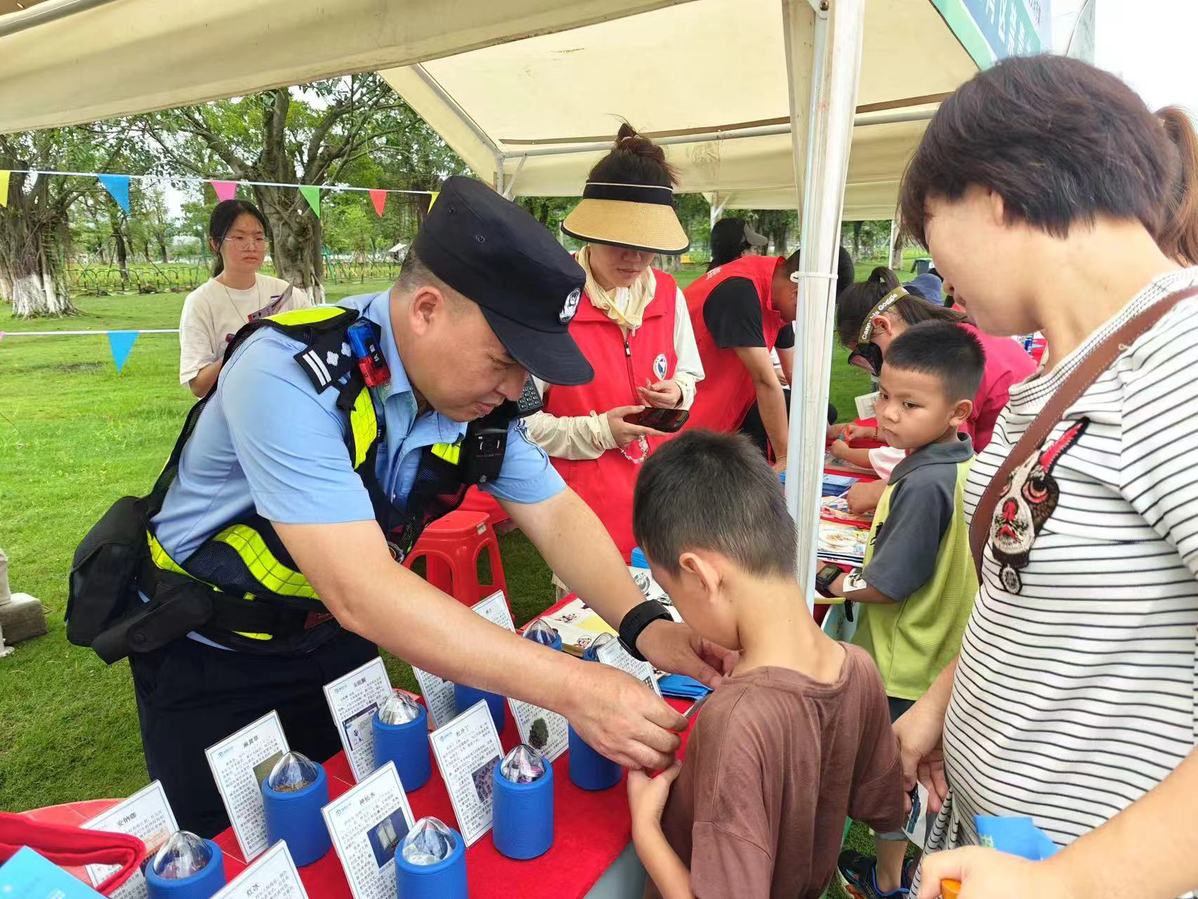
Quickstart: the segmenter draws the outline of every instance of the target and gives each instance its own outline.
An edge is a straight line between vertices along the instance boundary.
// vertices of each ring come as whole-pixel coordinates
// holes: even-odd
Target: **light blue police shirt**
[[[156,535],[166,552],[177,562],[183,562],[212,534],[252,508],[268,520],[290,524],[337,523],[375,519],[368,491],[352,468],[346,444],[347,416],[336,408],[336,387],[317,393],[295,356],[303,346],[278,332],[264,328],[246,340],[221,371],[215,393],[202,412],[181,457],[178,473],[154,522]],[[346,298],[337,305],[354,308],[381,327],[381,347],[392,376],[389,383],[374,390],[383,405],[386,433],[376,461],[379,481],[390,497],[406,497],[413,484],[423,448],[439,442],[452,443],[465,434],[467,426],[433,411],[421,415],[394,340],[388,292]],[[548,500],[564,489],[564,483],[541,449],[529,440],[521,423],[512,422],[500,476],[484,488],[499,499],[527,504]]]

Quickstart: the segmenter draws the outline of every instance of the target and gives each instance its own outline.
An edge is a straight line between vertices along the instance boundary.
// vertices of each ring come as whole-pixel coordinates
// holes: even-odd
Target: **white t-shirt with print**
[[[186,385],[205,367],[223,356],[228,340],[250,320],[266,315],[313,306],[312,301],[303,290],[295,287],[286,303],[279,304],[279,299],[288,286],[288,282],[258,273],[254,287],[243,290],[228,288],[213,277],[187,296],[182,309],[180,324],[180,383]]]
[[[928,849],[978,843],[974,815],[1027,815],[1061,847],[1104,823],[1166,778],[1198,744],[1198,450],[1194,450],[1198,404],[1198,331],[1194,327],[1198,297],[1182,301],[1122,354],[1069,409],[1034,456],[1034,468],[1016,473],[1017,484],[995,511],[1001,525],[986,546],[981,587],[964,636],[944,731],[944,755],[951,793],[935,823]],[[966,486],[965,511],[970,518],[995,471],[1055,390],[1104,336],[1167,295],[1198,283],[1198,267],[1159,277],[1053,370],[1013,387],[990,444],[976,459]]]

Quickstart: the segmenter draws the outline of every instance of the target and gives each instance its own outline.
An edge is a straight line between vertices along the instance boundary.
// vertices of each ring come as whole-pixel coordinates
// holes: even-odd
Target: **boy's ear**
[[[974,403],[972,399],[961,399],[954,406],[951,414],[950,423],[958,427],[969,418],[972,412]]]
[[[689,551],[682,553],[679,558],[679,566],[683,575],[695,578],[706,594],[713,595],[718,591],[721,580],[720,574],[710,561],[697,553]]]

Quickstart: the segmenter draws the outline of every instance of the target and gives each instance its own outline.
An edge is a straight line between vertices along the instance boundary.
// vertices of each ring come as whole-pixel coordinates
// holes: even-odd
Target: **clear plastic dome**
[[[413,865],[433,865],[445,860],[453,853],[455,846],[455,838],[446,825],[436,817],[424,817],[416,821],[403,840],[401,850],[404,860]]]
[[[616,636],[605,632],[598,635],[584,651],[583,658],[589,660],[596,660],[599,649],[611,643],[616,642]]]
[[[538,619],[527,628],[524,633],[525,638],[547,646],[553,646],[559,639],[557,631],[553,627],[543,620]]]
[[[544,756],[528,744],[521,744],[512,749],[502,760],[500,772],[502,776],[512,783],[521,784],[532,783],[544,777],[547,769],[547,762]]]
[[[416,702],[406,695],[395,691],[378,712],[381,723],[392,725],[407,724],[420,716],[420,707]]]
[[[155,855],[151,863],[154,873],[165,879],[180,880],[193,876],[203,870],[212,861],[212,850],[204,839],[189,831],[177,831],[165,842]]]
[[[301,753],[292,751],[284,754],[274,766],[267,779],[267,785],[276,792],[296,792],[314,784],[320,775],[315,763]]]

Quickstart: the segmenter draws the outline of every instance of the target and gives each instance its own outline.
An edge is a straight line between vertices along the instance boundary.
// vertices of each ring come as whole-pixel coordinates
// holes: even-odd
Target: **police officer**
[[[623,765],[660,768],[669,763],[685,721],[637,681],[611,667],[583,664],[496,627],[398,564],[425,524],[453,508],[468,485],[477,482],[498,499],[556,572],[620,632],[625,644],[660,667],[714,683],[728,656],[644,601],[596,515],[568,489],[513,415],[529,374],[558,385],[584,384],[593,373],[566,331],[584,281],[580,267],[532,217],[475,180],[450,178],[413,244],[401,276],[390,291],[287,314],[239,333],[211,395],[194,410],[149,503],[150,564],[139,579],[143,617],[122,631],[130,655],[148,772],[163,783],[181,826],[209,837],[227,824],[203,749],[273,709],[278,712],[291,747],[321,760],[339,750],[321,686],[377,655],[377,646],[440,676],[562,712],[590,745]],[[189,632],[164,642],[162,622]]]

